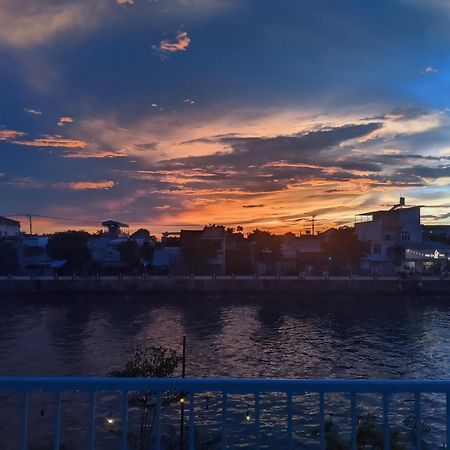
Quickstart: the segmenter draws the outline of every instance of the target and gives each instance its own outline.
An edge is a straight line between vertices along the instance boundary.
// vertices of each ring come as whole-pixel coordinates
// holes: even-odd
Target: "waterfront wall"
[[[90,278],[66,277],[55,278],[51,277],[4,277],[0,279],[0,292],[40,292],[44,293],[73,292],[150,292],[155,291],[198,292],[315,292],[395,293],[402,292],[433,293],[450,294],[450,279],[433,278],[413,279],[388,278],[354,277],[311,277],[306,279],[301,277],[208,277],[163,277],[112,277]]]

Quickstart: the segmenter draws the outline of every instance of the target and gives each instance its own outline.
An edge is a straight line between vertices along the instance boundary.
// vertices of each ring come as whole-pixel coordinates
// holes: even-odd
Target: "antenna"
[[[29,233],[31,237],[32,235],[32,215],[30,214],[26,214],[25,217],[27,217],[29,221]]]
[[[315,233],[315,219],[316,215],[312,215],[311,223],[312,225],[312,234],[314,237]]]

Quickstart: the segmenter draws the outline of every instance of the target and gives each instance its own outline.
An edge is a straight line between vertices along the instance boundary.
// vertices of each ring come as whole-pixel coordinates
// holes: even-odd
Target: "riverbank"
[[[31,292],[51,293],[68,292],[79,292],[83,293],[100,292],[161,292],[165,291],[186,292],[319,292],[388,293],[409,292],[441,294],[450,293],[450,279],[441,279],[437,277],[429,277],[421,279],[402,279],[394,277],[375,278],[371,277],[294,277],[260,276],[214,277],[208,276],[182,277],[155,276],[149,277],[119,277],[96,277],[92,278],[64,277],[4,277],[0,279],[0,292],[26,293]]]

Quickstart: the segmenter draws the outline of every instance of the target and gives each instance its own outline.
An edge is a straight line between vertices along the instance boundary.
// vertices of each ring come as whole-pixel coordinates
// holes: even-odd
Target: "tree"
[[[247,236],[248,241],[252,244],[254,257],[259,262],[271,267],[272,271],[275,269],[275,265],[281,255],[281,244],[280,237],[267,231],[263,231],[256,229]]]
[[[133,239],[149,239],[151,238],[149,230],[142,228],[140,228],[135,232],[131,234],[130,238]]]
[[[109,376],[118,377],[163,378],[172,376],[182,359],[174,350],[162,347],[137,345],[133,350],[131,359],[125,363],[125,368],[111,372]],[[145,450],[150,447],[155,413],[156,400],[154,392],[138,392],[129,396],[129,406],[140,408],[140,428],[137,436],[129,435],[130,444],[137,450]],[[179,398],[167,393],[162,401],[162,406],[166,406]]]
[[[129,270],[133,271],[139,268],[141,264],[140,259],[138,253],[139,248],[137,242],[134,240],[129,239],[121,244],[119,249],[121,257],[121,261],[125,264]]]
[[[0,274],[3,275],[15,274],[19,269],[19,264],[17,250],[13,243],[6,242],[3,238],[0,242]]]
[[[74,231],[70,230],[68,231],[55,233],[49,237],[47,248],[47,252],[53,259],[60,260],[66,260],[65,268],[69,273],[80,272],[87,268],[93,258],[88,247],[88,242],[90,237],[89,233],[82,231]]]
[[[334,231],[327,240],[323,241],[321,245],[326,257],[329,261],[329,268],[334,272],[339,272],[346,268],[354,269],[359,266],[361,260],[369,251],[369,243],[358,240],[353,227],[343,226]]]

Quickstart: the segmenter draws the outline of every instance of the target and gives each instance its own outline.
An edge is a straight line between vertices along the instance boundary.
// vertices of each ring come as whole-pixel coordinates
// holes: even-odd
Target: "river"
[[[187,337],[187,376],[200,377],[327,378],[404,379],[433,379],[450,378],[450,298],[390,296],[386,298],[312,296],[306,298],[299,294],[260,296],[247,294],[228,296],[198,294],[166,294],[53,297],[3,298],[0,304],[0,370],[2,375],[53,375],[68,376],[107,375],[111,370],[121,368],[135,344],[162,345],[181,351],[182,335]],[[435,430],[443,431],[438,423]]]

